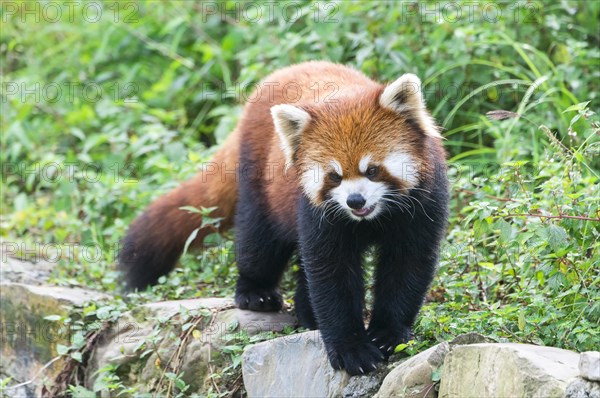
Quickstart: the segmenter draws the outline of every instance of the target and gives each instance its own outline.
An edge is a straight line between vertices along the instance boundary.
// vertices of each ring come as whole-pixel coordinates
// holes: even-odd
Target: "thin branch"
[[[6,390],[13,389],[14,389],[25,386],[34,382],[36,378],[40,376],[41,373],[53,364],[53,363],[62,358],[62,356],[57,356],[45,364],[42,368],[38,370],[34,376],[29,380],[18,384],[13,386],[9,386],[5,388]]]
[[[505,198],[487,194],[483,194],[485,197],[504,202],[517,202],[519,201],[509,198]],[[456,191],[465,193],[474,196],[480,194],[477,192],[462,188],[457,188]]]
[[[509,214],[501,216],[503,217],[534,217],[538,218],[561,219],[574,219],[578,220],[591,221],[600,222],[600,218],[596,218],[584,216],[580,216],[562,215],[564,214],[558,215],[549,215],[539,214],[519,213],[514,214]]]
[[[125,24],[118,24],[118,26],[124,29],[129,33],[134,36],[147,45],[152,49],[157,51],[164,56],[176,61],[182,65],[188,68],[193,70],[195,67],[195,63],[190,59],[180,55],[162,43],[154,40],[140,32],[130,27]]]

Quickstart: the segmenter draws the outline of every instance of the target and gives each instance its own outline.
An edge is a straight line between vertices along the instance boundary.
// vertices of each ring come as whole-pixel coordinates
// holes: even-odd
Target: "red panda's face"
[[[315,206],[329,206],[335,209],[335,215],[345,215],[357,221],[374,219],[391,207],[404,209],[411,206],[408,191],[419,184],[428,167],[422,155],[423,142],[428,136],[439,137],[439,133],[424,108],[419,89],[414,89],[419,80],[413,75],[404,75],[390,86],[366,93],[359,98],[346,97],[333,104],[323,104],[303,109],[287,105],[273,106],[274,123],[289,164],[293,164],[300,175],[300,184],[305,194]]]
[[[421,132],[412,131],[410,126],[391,112],[380,109],[359,111],[355,108],[346,113],[338,114],[334,117],[330,115],[321,122],[317,114],[314,123],[306,129],[298,151],[297,167],[301,175],[300,183],[304,192],[315,205],[333,204],[354,220],[371,219],[376,217],[389,206],[406,207],[405,196],[410,189],[418,186],[422,167],[419,144],[422,140]]]
[[[313,161],[309,156],[304,160],[303,166],[300,170],[301,176],[300,182],[303,190],[312,203],[318,206],[330,204],[339,209],[344,211],[349,217],[357,220],[374,218],[388,206],[404,206],[402,197],[406,195],[409,189],[415,187],[419,180],[419,164],[415,157],[401,150],[395,151],[391,150],[386,153],[372,153],[362,152],[354,159],[344,156],[339,161],[332,152],[322,156],[331,159],[327,162]]]

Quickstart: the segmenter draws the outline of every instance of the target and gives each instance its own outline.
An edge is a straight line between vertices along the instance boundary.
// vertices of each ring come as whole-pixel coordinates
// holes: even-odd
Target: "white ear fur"
[[[432,118],[427,111],[424,101],[421,89],[421,81],[416,75],[408,73],[403,75],[385,88],[378,101],[382,107],[392,110],[398,113],[408,113],[414,115],[421,127],[428,136],[442,138]]]
[[[282,104],[271,107],[271,112],[276,132],[279,138],[281,148],[284,153],[286,160],[286,167],[290,167],[293,163],[293,158],[299,144],[301,133],[311,119],[309,114],[305,111],[295,106],[285,104]]]

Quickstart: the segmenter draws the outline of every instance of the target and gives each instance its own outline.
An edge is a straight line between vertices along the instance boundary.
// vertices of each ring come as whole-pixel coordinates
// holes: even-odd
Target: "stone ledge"
[[[233,300],[220,298],[202,298],[186,300],[161,302],[146,304],[122,315],[118,322],[112,325],[102,337],[88,363],[87,375],[85,383],[87,388],[92,388],[97,376],[97,370],[108,365],[120,365],[122,380],[130,386],[136,386],[142,393],[161,377],[161,369],[155,365],[161,360],[157,353],[161,352],[162,359],[171,357],[177,348],[166,340],[154,352],[142,359],[140,347],[153,333],[158,318],[174,320],[174,324],[181,326],[182,322],[178,317],[182,309],[189,311],[204,309],[210,310],[213,315],[208,325],[199,325],[199,337],[192,339],[181,351],[181,369],[184,373],[183,379],[190,387],[189,393],[195,392],[201,394],[209,388],[209,370],[213,367],[218,368],[223,365],[223,360],[220,356],[220,349],[225,343],[224,336],[242,332],[250,336],[267,331],[280,332],[287,326],[296,325],[296,319],[287,313],[264,313],[241,310],[233,307]],[[167,335],[171,330],[168,325],[159,333],[161,338]]]
[[[242,365],[244,384],[249,397],[266,397],[270,396],[287,397],[331,397],[340,396],[351,378],[346,372],[336,371],[331,367],[327,358],[323,344],[318,331],[309,331],[260,343],[246,349],[243,356]]]
[[[596,351],[588,351],[580,354],[580,358],[578,366],[580,372],[580,376],[585,379],[591,381],[600,381],[600,352]]]
[[[249,397],[301,397],[308,396],[331,397],[362,397],[445,398],[482,398],[513,397],[600,398],[600,384],[578,378],[579,353],[555,348],[512,343],[490,343],[492,339],[473,333],[459,336],[449,343],[443,342],[409,358],[388,365],[382,364],[376,372],[362,376],[349,377],[344,371],[334,371],[330,366],[318,332],[311,331],[260,343],[247,348],[244,353],[242,366],[244,382]],[[433,375],[441,371],[441,381],[433,381]]]
[[[440,398],[458,398],[513,397],[563,397],[569,382],[579,375],[577,367],[579,355],[573,352],[556,348],[512,343],[498,343],[494,344],[479,344],[456,346],[445,359],[439,392]]]
[[[57,344],[69,345],[71,330],[59,322],[46,320],[45,317],[52,315],[67,316],[73,308],[81,306],[90,301],[106,299],[108,295],[83,289],[41,285],[28,285],[20,283],[3,282],[0,286],[0,325],[1,329],[0,366],[0,373],[11,376],[15,382],[24,382],[32,379],[54,358],[58,356],[56,349]],[[22,396],[40,396],[42,384],[44,377],[52,379],[63,366],[63,360],[58,360],[43,370],[43,374],[32,383],[19,390],[18,394]]]
[[[11,253],[7,253],[7,248],[3,246],[0,249],[0,282],[8,282],[21,283],[31,285],[39,285],[45,283],[55,267],[55,264],[45,261],[30,262],[21,260],[11,256]]]

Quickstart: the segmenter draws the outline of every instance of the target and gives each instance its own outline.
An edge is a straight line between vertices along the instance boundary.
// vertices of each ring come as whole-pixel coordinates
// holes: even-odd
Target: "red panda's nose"
[[[366,201],[362,195],[357,193],[353,193],[348,196],[347,200],[347,204],[350,208],[355,209],[359,209],[363,208],[366,202]]]

